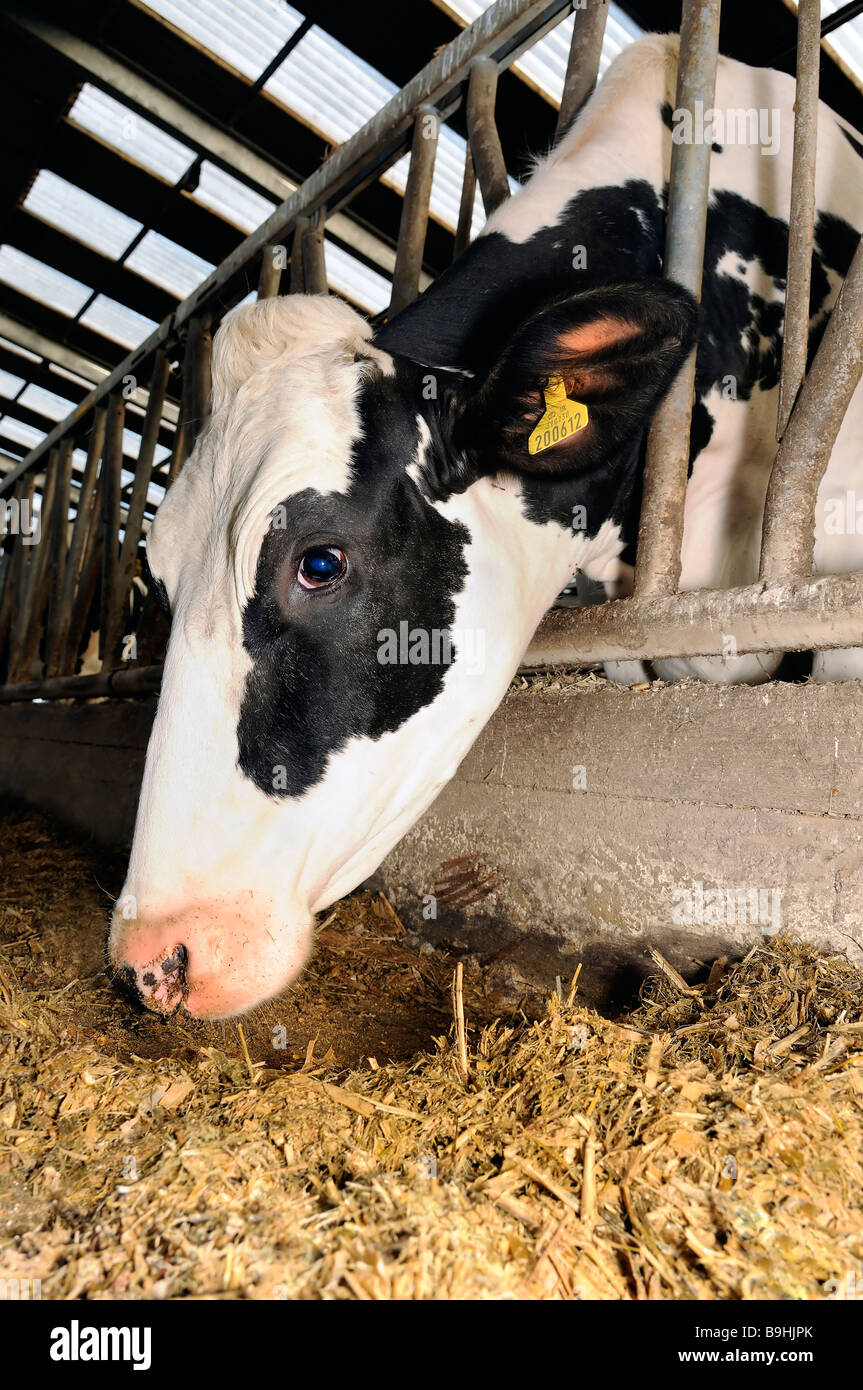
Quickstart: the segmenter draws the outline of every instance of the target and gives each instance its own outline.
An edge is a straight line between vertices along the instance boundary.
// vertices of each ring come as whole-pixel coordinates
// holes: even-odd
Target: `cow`
[[[113,914],[108,945],[109,966],[122,987],[156,1013],[215,1019],[239,1014],[274,996],[296,976],[312,948],[315,914],[364,881],[442,789],[503,696],[542,615],[577,571],[612,595],[626,592],[631,578],[646,434],[652,415],[699,337],[683,556],[683,588],[747,583],[756,577],[763,504],[773,453],[782,335],[794,92],[790,77],[720,58],[713,118],[696,127],[673,107],[678,44],[674,36],[650,36],[621,53],[568,132],[456,263],[411,306],[377,331],[345,303],[327,296],[288,296],[237,309],[214,339],[212,413],[189,461],[161,506],[147,541],[150,570],[173,620],[161,693],[149,746],[127,878]],[[853,129],[821,107],[810,338],[815,349],[863,227],[863,147]],[[666,193],[673,140],[708,139],[714,144],[702,304],[662,275]],[[856,475],[863,409],[859,390],[838,439],[817,505],[816,568],[833,572],[860,566],[862,540],[827,528],[825,504],[844,496]],[[774,671],[779,654],[654,663],[659,674],[757,681]],[[857,669],[859,652],[819,657],[823,678]]]

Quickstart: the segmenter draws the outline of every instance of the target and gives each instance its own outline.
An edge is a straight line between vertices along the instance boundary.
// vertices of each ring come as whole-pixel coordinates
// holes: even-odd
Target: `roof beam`
[[[60,367],[97,385],[110,374],[110,369],[56,341],[0,311],[0,337]],[[163,408],[163,418],[175,424],[178,417],[178,405],[166,399]],[[145,409],[150,395],[145,389],[139,387],[129,399]],[[63,393],[63,377],[57,377],[58,395]],[[25,358],[21,363],[31,367],[35,365]]]
[[[162,129],[187,141],[195,151],[264,194],[272,195],[280,203],[297,191],[297,184],[234,136],[198,115],[182,103],[105,52],[52,24],[22,10],[10,9],[6,14],[17,26],[69,60],[94,84],[119,97]],[[380,269],[391,274],[395,265],[395,249],[344,214],[339,212],[328,221],[328,230]],[[421,289],[430,281],[426,275]]]

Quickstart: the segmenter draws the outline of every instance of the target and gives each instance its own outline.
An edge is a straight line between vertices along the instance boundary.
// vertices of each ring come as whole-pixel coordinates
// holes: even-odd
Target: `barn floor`
[[[452,956],[418,950],[384,900],[366,894],[344,901],[323,927],[318,952],[298,987],[238,1026],[162,1024],[117,998],[101,970],[108,903],[122,882],[122,859],[86,848],[32,813],[7,808],[0,826],[0,1277],[40,1280],[43,1298],[392,1298],[813,1299],[863,1287],[863,974],[846,960],[782,939],[758,945],[739,966],[716,966],[701,987],[660,972],[626,1019],[609,1020],[579,1005],[577,986],[543,1001],[507,972],[505,960],[464,959],[465,1051],[453,1034]]]

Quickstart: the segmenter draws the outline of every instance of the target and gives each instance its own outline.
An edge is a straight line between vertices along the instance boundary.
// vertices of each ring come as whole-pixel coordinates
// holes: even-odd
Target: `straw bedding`
[[[577,978],[546,998],[504,999],[491,961],[416,948],[386,901],[364,893],[342,902],[322,929],[316,958],[297,988],[240,1025],[192,1025],[142,1016],[115,995],[100,969],[108,902],[123,878],[121,860],[89,851],[31,813],[7,809],[0,824],[0,1277],[40,1280],[43,1299],[347,1298],[813,1299],[863,1283],[863,976],[847,959],[777,937],[759,942],[741,964],[716,963],[700,986],[688,986],[662,960],[627,1016],[612,1021],[580,1006]]]

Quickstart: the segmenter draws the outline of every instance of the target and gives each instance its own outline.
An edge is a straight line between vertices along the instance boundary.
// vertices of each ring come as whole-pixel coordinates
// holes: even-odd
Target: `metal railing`
[[[169,486],[189,455],[209,408],[211,333],[230,304],[243,296],[254,271],[261,299],[280,293],[289,246],[290,293],[325,291],[324,224],[410,149],[410,160],[395,261],[390,314],[404,308],[418,295],[439,126],[464,102],[468,139],[455,255],[467,245],[476,186],[489,213],[510,194],[494,113],[498,74],[572,10],[571,0],[500,0],[442,51],[363,128],[343,144],[0,483],[0,494],[18,510],[40,503],[42,538],[37,546],[13,535],[0,556],[0,701],[137,694],[157,689],[162,671],[151,600],[138,621],[138,661],[122,663],[125,614],[145,526],[151,480]],[[863,572],[816,577],[812,575],[815,498],[844,414],[863,371],[863,251],[859,247],[810,370],[805,376],[814,202],[814,164],[820,46],[818,0],[800,0],[797,93],[789,242],[788,315],[782,366],[777,453],[767,494],[759,582],[727,590],[678,591],[695,365],[694,352],[659,411],[649,436],[634,595],[611,603],[547,614],[525,658],[525,665],[723,654],[723,634],[734,631],[738,652],[863,646]],[[665,273],[700,294],[711,146],[694,142],[673,145],[665,262]],[[711,106],[716,70],[720,0],[684,0],[676,107]],[[608,6],[598,0],[577,9],[558,130],[562,134],[595,84]],[[130,378],[146,409],[134,481],[122,488],[123,432]],[[98,620],[100,672],[75,675],[86,626]],[[159,430],[176,414],[170,459],[153,466]],[[73,484],[73,450],[86,448],[84,472]],[[180,360],[179,382],[170,364]]]

